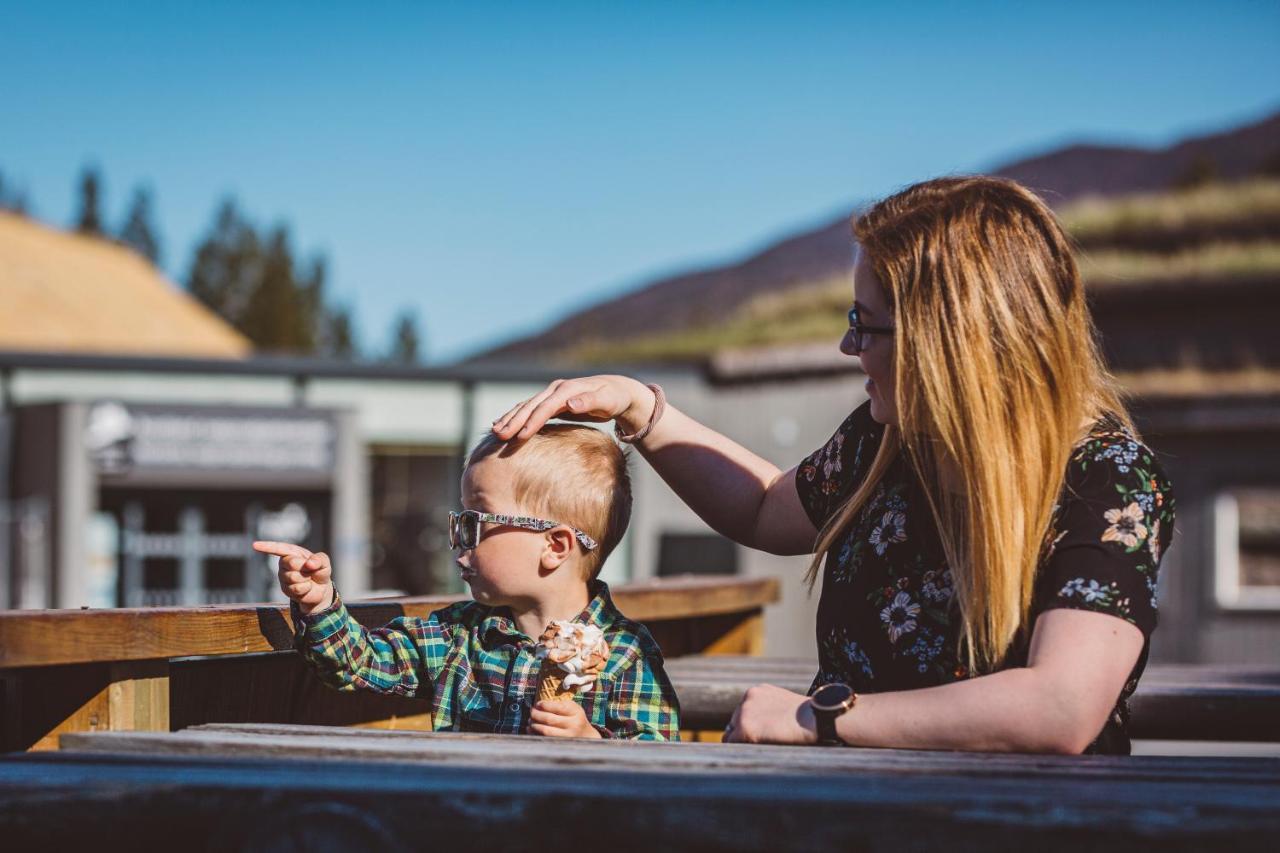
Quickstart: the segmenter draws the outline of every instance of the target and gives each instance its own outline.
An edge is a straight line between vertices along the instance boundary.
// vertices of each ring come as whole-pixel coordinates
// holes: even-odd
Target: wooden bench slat
[[[0,668],[33,667],[102,661],[124,661],[252,653],[292,648],[292,627],[287,606],[278,604],[126,609],[0,611]],[[628,584],[611,591],[618,609],[634,620],[658,622],[748,612],[778,600],[780,585],[776,579],[729,576],[687,576]],[[425,596],[348,603],[353,616],[366,625],[382,625],[399,616],[425,617],[435,610],[459,600],[463,596]]]
[[[1272,666],[1149,665],[1131,701],[1130,735],[1145,739],[1280,742],[1280,669]],[[815,661],[802,659],[766,659],[746,657],[691,656],[668,660],[667,669],[681,702],[682,724],[691,729],[722,730],[748,687],[761,683],[770,683],[797,692],[806,692],[817,669]]]

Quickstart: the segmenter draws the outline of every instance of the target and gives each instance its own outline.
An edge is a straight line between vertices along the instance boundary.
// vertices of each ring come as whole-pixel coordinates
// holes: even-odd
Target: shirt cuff
[[[322,643],[343,628],[349,618],[348,614],[335,586],[332,604],[326,609],[309,614],[303,614],[297,602],[291,600],[290,605],[291,615],[295,629],[295,641],[300,644],[311,645]]]

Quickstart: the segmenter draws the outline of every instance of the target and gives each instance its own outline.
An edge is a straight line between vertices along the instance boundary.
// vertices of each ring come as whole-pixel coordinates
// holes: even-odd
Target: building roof
[[[249,340],[176,286],[144,258],[129,249],[105,240],[56,230],[14,214],[0,211],[0,350],[242,359],[253,350]]]

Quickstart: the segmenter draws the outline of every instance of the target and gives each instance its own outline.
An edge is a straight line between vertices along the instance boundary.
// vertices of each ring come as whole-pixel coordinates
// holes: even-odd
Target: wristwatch
[[[847,685],[840,683],[831,683],[818,688],[810,697],[810,703],[814,711],[819,745],[847,745],[837,734],[836,719],[851,709],[857,701],[857,694]]]

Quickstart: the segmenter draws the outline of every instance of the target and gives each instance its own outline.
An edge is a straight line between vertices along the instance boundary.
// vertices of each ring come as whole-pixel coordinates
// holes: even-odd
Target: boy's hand
[[[252,546],[255,551],[279,557],[278,579],[283,593],[297,603],[305,615],[327,609],[333,603],[332,569],[328,556],[322,552],[313,553],[306,549],[290,543],[270,541],[255,541]]]
[[[601,738],[600,733],[588,721],[582,706],[570,700],[542,700],[535,704],[531,713],[529,731],[533,734],[551,737],[572,737]]]

